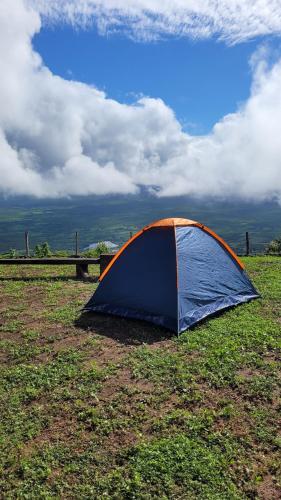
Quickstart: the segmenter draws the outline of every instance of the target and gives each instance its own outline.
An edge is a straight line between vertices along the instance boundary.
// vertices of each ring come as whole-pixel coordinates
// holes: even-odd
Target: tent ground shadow
[[[100,313],[92,312],[83,312],[75,322],[75,326],[79,328],[95,334],[113,339],[122,344],[127,345],[131,345],[152,344],[166,340],[167,340],[175,336],[175,333],[167,329],[142,320],[127,318]]]
[[[181,336],[183,332],[178,335],[174,332],[163,327],[157,326],[143,320],[134,319],[94,312],[84,312],[75,322],[76,327],[113,339],[125,345],[140,345],[144,343],[148,344],[152,344],[170,339],[176,336]],[[245,303],[241,303],[224,308],[213,313],[203,318],[195,324],[190,327],[186,332],[192,332],[207,324],[214,319],[221,317],[229,311],[242,308]],[[257,297],[258,300],[262,297]]]

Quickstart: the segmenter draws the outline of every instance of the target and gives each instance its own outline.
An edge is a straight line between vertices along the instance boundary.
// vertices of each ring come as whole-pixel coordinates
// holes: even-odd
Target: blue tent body
[[[148,321],[180,333],[206,317],[218,311],[259,297],[258,293],[249,279],[240,260],[222,239],[205,226],[194,221],[183,219],[164,219],[148,226],[131,238],[114,257],[100,278],[100,284],[83,310],[100,312]]]

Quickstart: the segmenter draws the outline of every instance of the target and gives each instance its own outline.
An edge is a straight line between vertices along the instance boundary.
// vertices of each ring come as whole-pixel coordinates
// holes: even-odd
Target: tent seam
[[[174,232],[175,246],[176,264],[176,287],[177,299],[176,303],[177,325],[177,333],[179,336],[179,295],[178,276],[178,255],[177,250],[176,231],[176,225],[173,226]]]

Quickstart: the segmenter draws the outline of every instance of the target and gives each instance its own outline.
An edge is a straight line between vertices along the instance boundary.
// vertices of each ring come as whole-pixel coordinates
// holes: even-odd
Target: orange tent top
[[[174,226],[186,226],[191,225],[196,226],[200,226],[202,225],[197,222],[189,219],[181,218],[165,218],[167,219],[162,219],[154,222],[145,227],[144,230],[148,229],[152,227]]]
[[[181,218],[167,218],[158,220],[146,226],[130,238],[121,248],[115,255],[99,278],[99,282],[103,279],[110,269],[114,263],[128,246],[137,238],[144,232],[150,229],[160,227],[166,227],[189,226],[195,226],[200,228],[206,232],[219,241],[222,246],[227,250],[242,269],[244,269],[245,266],[228,244],[214,232],[206,226],[198,222],[189,219]]]

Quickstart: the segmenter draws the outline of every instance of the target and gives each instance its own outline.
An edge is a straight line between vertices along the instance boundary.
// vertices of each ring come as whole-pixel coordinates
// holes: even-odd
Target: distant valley
[[[79,231],[80,244],[81,249],[94,242],[105,240],[120,244],[127,240],[131,232],[135,232],[145,225],[156,219],[171,217],[183,217],[200,221],[213,229],[221,236],[238,252],[243,252],[245,247],[245,232],[249,230],[251,241],[252,249],[257,252],[262,250],[267,242],[281,235],[281,207],[276,203],[217,202],[210,200],[196,200],[185,197],[167,198],[158,198],[146,195],[123,197],[119,196],[78,198],[63,200],[41,200],[21,198],[0,199],[0,252],[5,252],[12,248],[22,251],[24,244],[24,231],[29,230],[31,246],[47,241],[54,250],[67,249],[71,251],[74,247],[74,237],[75,231]]]

